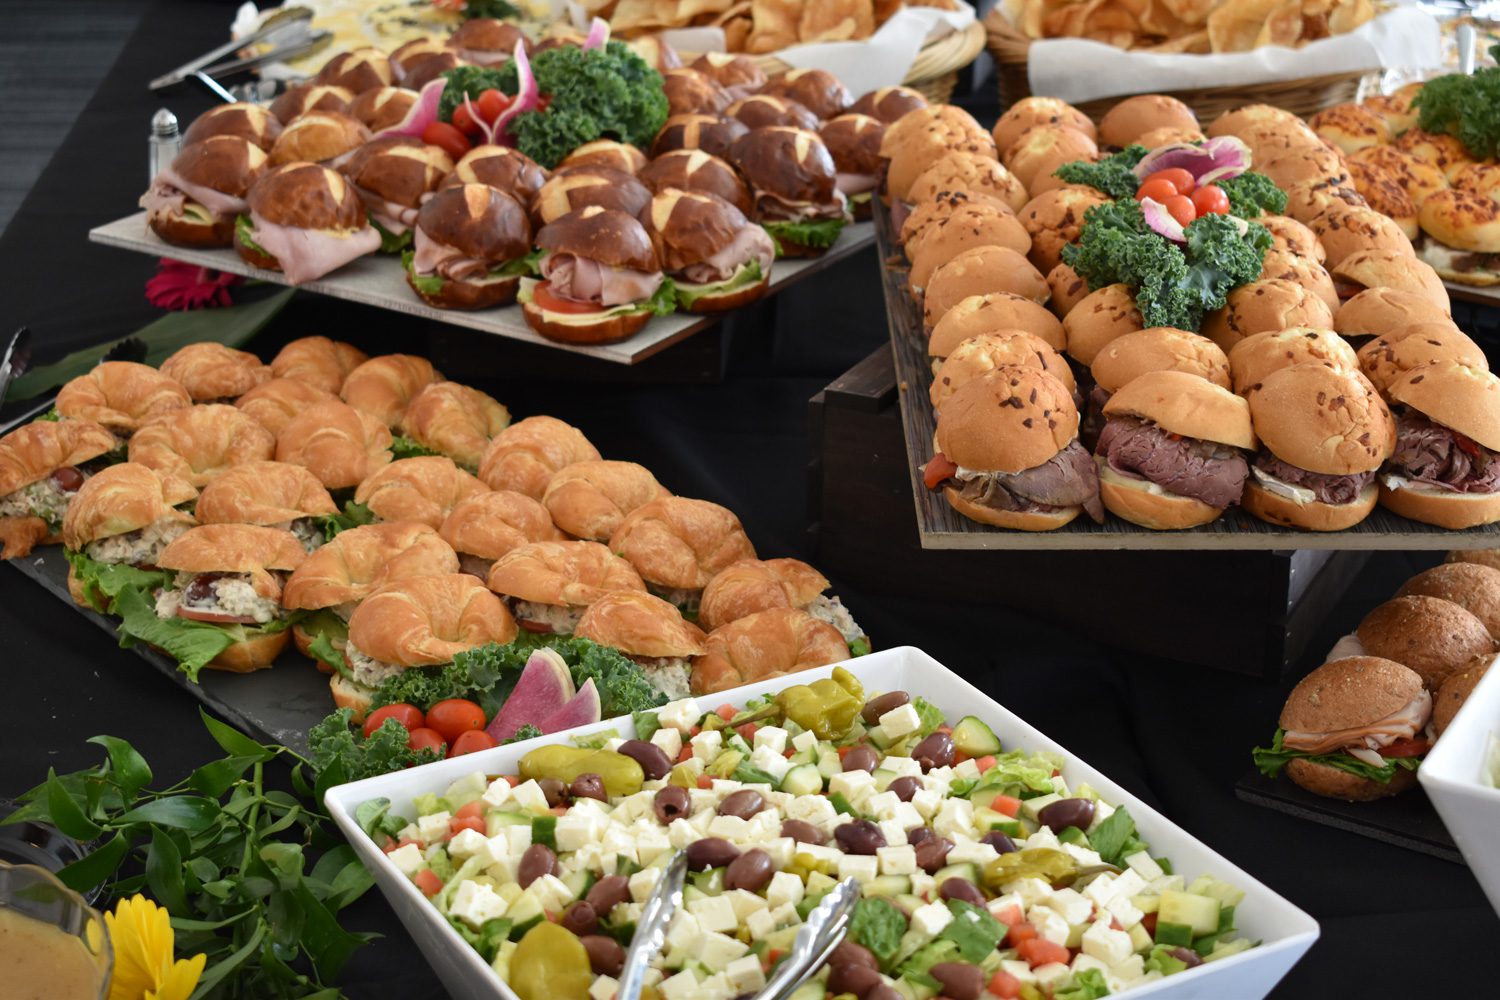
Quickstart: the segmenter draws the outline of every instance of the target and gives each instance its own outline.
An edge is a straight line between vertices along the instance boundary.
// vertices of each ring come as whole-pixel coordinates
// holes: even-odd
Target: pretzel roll
[[[193,401],[185,387],[151,367],[133,362],[103,362],[86,374],[70,380],[58,393],[55,406],[61,417],[92,420],[119,434],[128,435],[149,420],[166,413],[191,406]]]
[[[559,164],[560,170],[583,166],[597,166],[611,168],[633,176],[647,165],[647,156],[635,146],[612,139],[598,139],[579,146],[566,156]]]
[[[391,428],[399,427],[410,400],[427,385],[443,378],[424,357],[401,354],[390,354],[369,359],[352,370],[340,388],[340,397],[351,406],[374,415]]]
[[[717,573],[705,588],[700,603],[698,620],[702,627],[712,630],[757,613],[775,609],[802,608],[813,601],[829,587],[829,581],[811,565],[796,559],[779,558],[767,560],[748,559],[734,563]]]
[[[273,167],[294,163],[316,163],[338,168],[347,156],[371,141],[372,135],[369,129],[349,114],[330,110],[318,110],[305,113],[288,124],[276,141],[269,154],[269,161]]]
[[[369,358],[364,352],[350,344],[321,336],[310,336],[294,340],[285,345],[271,362],[272,374],[277,378],[293,379],[310,383],[331,394],[338,394],[349,374]]]
[[[424,388],[411,400],[403,419],[404,433],[428,449],[448,456],[467,468],[477,468],[492,438],[509,424],[510,416],[508,409],[485,393],[454,382],[434,382]]]
[[[636,463],[604,460],[587,460],[573,463],[558,471],[549,481],[541,499],[557,526],[575,537],[597,541],[609,539],[632,511],[669,493],[648,470]]]
[[[865,93],[850,106],[849,113],[860,114],[875,118],[885,124],[891,124],[911,111],[928,106],[927,98],[917,90],[903,86],[887,86]]]
[[[737,517],[725,507],[706,501],[665,495],[639,507],[628,515],[610,537],[609,549],[625,558],[645,580],[661,589],[701,590],[722,569],[739,560],[755,558],[755,552]]]
[[[194,499],[198,492],[179,477],[162,473],[143,465],[128,462],[107,467],[86,480],[70,504],[64,518],[62,535],[64,546],[77,551],[90,542],[139,530],[163,518],[189,525],[195,523],[193,516],[177,507]]]
[[[767,79],[759,64],[751,57],[738,53],[708,52],[701,55],[691,63],[690,67],[706,75],[721,86],[741,94],[753,93],[765,86]]]
[[[487,144],[478,146],[466,153],[456,164],[452,174],[444,180],[442,187],[460,186],[469,183],[483,183],[512,195],[524,206],[528,206],[536,194],[551,176],[549,172],[524,154],[513,148]]]
[[[478,479],[458,467],[451,459],[441,456],[425,456],[395,461],[381,469],[359,484],[355,494],[355,502],[367,505],[376,516],[389,521],[416,521],[438,529],[460,500],[488,489]]]
[[[78,465],[112,451],[118,444],[116,437],[101,425],[89,420],[66,419],[57,421],[33,421],[0,438],[0,498],[48,477],[60,468]]]
[[[385,424],[376,418],[335,399],[307,407],[288,421],[276,438],[275,460],[305,466],[329,489],[343,489],[356,486],[392,460],[392,436]]]
[[[346,88],[310,81],[290,86],[270,105],[270,111],[282,126],[289,125],[306,114],[325,111],[346,114],[355,95]],[[274,139],[263,147],[269,152],[275,147]],[[284,128],[276,130],[277,138],[284,133]]]
[[[204,524],[229,523],[260,525],[280,525],[300,518],[336,514],[338,509],[328,492],[315,476],[302,466],[272,461],[258,461],[240,465],[226,471],[202,489],[195,510],[198,520]]]
[[[258,104],[243,102],[235,102],[214,107],[195,118],[181,137],[183,148],[217,135],[234,135],[245,139],[264,151],[269,151],[282,130],[282,123],[266,108]]]
[[[414,522],[385,522],[356,527],[342,532],[306,558],[284,585],[283,606],[289,609],[314,610],[359,602],[377,587],[397,580],[458,573],[459,560],[455,552],[432,527]]]
[[[336,54],[324,64],[315,78],[318,83],[342,87],[357,95],[369,90],[387,87],[392,81],[393,77],[391,60],[379,48],[363,47]]]
[[[799,609],[777,608],[756,613],[724,625],[709,634],[705,642],[706,652],[694,658],[692,667],[691,692],[699,696],[849,659],[849,648],[837,629]]]
[[[247,574],[257,596],[280,602],[283,586],[271,571],[292,571],[302,564],[307,554],[294,534],[284,529],[237,523],[215,523],[193,527],[169,543],[157,557],[157,564],[163,569],[199,574],[224,572]]]
[[[615,590],[602,596],[590,605],[574,631],[576,636],[619,649],[630,656],[655,659],[697,656],[704,652],[704,635],[698,627],[683,619],[676,606],[643,591]]]
[[[663,75],[663,90],[668,100],[669,114],[720,114],[735,100],[728,91],[707,75],[689,66],[670,70]]]
[[[236,399],[234,405],[257,421],[274,435],[279,435],[291,420],[309,407],[322,403],[338,401],[337,396],[308,382],[290,378],[274,378],[255,387]]]
[[[737,139],[748,133],[749,128],[741,122],[725,115],[688,114],[671,116],[655,136],[650,152],[653,158],[671,151],[686,149],[699,149],[716,157],[727,158],[730,148]]]
[[[576,427],[551,416],[536,416],[526,418],[502,430],[490,443],[479,463],[478,477],[493,490],[511,490],[540,501],[545,494],[548,483],[559,470],[578,462],[599,461],[600,453]]]
[[[420,97],[417,91],[399,87],[386,86],[362,91],[349,106],[349,113],[374,133],[400,125]]]
[[[488,491],[470,495],[456,504],[441,526],[439,533],[462,557],[472,556],[490,563],[514,550],[535,542],[562,540],[565,536],[553,525],[550,516],[537,500],[512,491]]]
[[[229,348],[216,342],[206,341],[186,345],[163,361],[160,367],[161,373],[183,385],[195,402],[230,400],[271,379],[273,371],[253,354]]]
[[[585,607],[616,591],[646,592],[645,583],[627,561],[613,553],[604,544],[584,541],[537,541],[513,549],[497,558],[490,570],[487,582],[492,591],[521,601],[562,606]]]
[[[508,643],[515,638],[519,629],[501,600],[471,575],[459,573],[405,579],[383,585],[364,599],[349,620],[349,643],[377,661],[406,666],[430,666],[451,662],[456,654],[491,643]]]
[[[231,406],[209,403],[171,412],[141,427],[130,440],[129,460],[180,477],[199,489],[228,468],[248,462],[271,459],[275,451],[275,437],[252,418]]]
[[[597,164],[587,164],[557,171],[538,191],[530,206],[535,225],[539,229],[574,212],[593,206],[621,211],[633,217],[639,216],[651,200],[651,191],[633,175],[614,168]]]

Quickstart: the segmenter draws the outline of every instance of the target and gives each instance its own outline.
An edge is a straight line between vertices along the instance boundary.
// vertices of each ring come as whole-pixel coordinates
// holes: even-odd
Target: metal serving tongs
[[[185,80],[196,72],[245,47],[267,42],[278,45],[306,35],[314,11],[304,7],[285,7],[270,14],[260,29],[250,36],[229,41],[150,82],[148,86],[153,91],[172,86]]]
[[[3,406],[9,387],[13,379],[23,373],[29,367],[31,355],[31,334],[28,327],[22,325],[12,336],[0,357],[0,406]]]

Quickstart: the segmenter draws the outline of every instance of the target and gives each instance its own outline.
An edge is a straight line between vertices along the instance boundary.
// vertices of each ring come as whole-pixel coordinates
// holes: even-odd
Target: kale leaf
[[[1500,154],[1500,67],[1486,67],[1470,75],[1452,74],[1428,80],[1412,103],[1419,113],[1418,125],[1423,131],[1452,135],[1460,140],[1472,156],[1478,159],[1493,158]],[[1492,57],[1500,58],[1500,44],[1489,49]]]
[[[1264,213],[1281,214],[1286,210],[1288,196],[1268,176],[1250,171],[1234,177],[1216,182],[1228,197],[1230,214],[1246,219],[1253,219]]]
[[[1055,176],[1071,184],[1080,184],[1092,187],[1115,199],[1133,198],[1141,182],[1134,173],[1134,169],[1149,151],[1143,145],[1132,145],[1097,162],[1081,160],[1064,164],[1054,171]]]

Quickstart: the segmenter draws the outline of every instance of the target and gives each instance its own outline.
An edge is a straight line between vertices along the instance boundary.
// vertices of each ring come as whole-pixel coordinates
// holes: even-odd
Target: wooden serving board
[[[541,337],[527,325],[519,305],[471,312],[433,308],[417,297],[407,285],[399,256],[377,254],[361,258],[322,278],[298,286],[309,291],[382,308],[434,322],[463,327],[497,336],[587,356],[622,365],[636,364],[716,323],[721,317],[680,313],[651,319],[639,333],[621,343],[601,345],[564,344]],[[283,274],[250,266],[232,249],[197,250],[169,245],[148,229],[143,211],[89,230],[90,241],[157,257],[167,257],[267,282],[288,284]],[[768,293],[774,294],[870,244],[874,238],[873,224],[866,222],[847,225],[836,244],[819,258],[776,260]]]
[[[1226,550],[1365,549],[1402,550],[1500,547],[1500,524],[1459,531],[1448,530],[1404,519],[1379,506],[1363,523],[1340,532],[1308,532],[1272,525],[1234,508],[1211,525],[1180,531],[1157,531],[1137,526],[1107,513],[1104,524],[1096,524],[1084,514],[1061,529],[1047,532],[1012,531],[981,524],[958,514],[940,493],[925,488],[921,469],[932,455],[936,418],[927,393],[932,379],[920,307],[908,295],[906,265],[892,238],[888,215],[877,201],[875,224],[912,495],[922,548],[934,549],[1067,550]]]

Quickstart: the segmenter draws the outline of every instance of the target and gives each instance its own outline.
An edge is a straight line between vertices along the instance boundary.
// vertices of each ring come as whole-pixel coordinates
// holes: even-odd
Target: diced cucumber
[[[1155,930],[1154,939],[1156,943],[1169,946],[1190,947],[1194,930],[1188,925],[1168,922],[1158,919]]]
[[[1061,800],[1064,796],[1054,793],[1050,793],[1024,800],[1021,806],[1021,814],[1033,821],[1039,822],[1039,812],[1050,804]]]
[[[858,812],[843,794],[839,792],[833,792],[829,797],[829,801],[838,813],[845,815],[858,816]]]
[[[1158,912],[1158,920],[1174,924],[1184,924],[1190,927],[1194,937],[1216,932],[1219,928],[1220,903],[1216,898],[1185,892],[1169,891],[1162,894]]]
[[[443,795],[451,801],[454,801],[456,796],[467,794],[483,795],[488,786],[488,781],[482,772],[475,771],[451,783]]]
[[[787,771],[780,784],[780,791],[795,795],[807,795],[820,793],[823,789],[824,777],[816,765],[809,763],[796,766]]]
[[[1131,897],[1131,904],[1144,914],[1157,912],[1160,904],[1160,897],[1153,893],[1142,893]]]
[[[1217,941],[1209,954],[1203,957],[1204,962],[1209,962],[1225,958],[1248,950],[1254,946],[1255,942],[1246,938],[1242,938],[1231,941]]]
[[[893,896],[911,893],[911,882],[909,877],[902,875],[883,875],[871,880],[863,884],[862,889],[863,895],[868,897],[879,896]]]
[[[764,940],[767,952],[771,951],[790,952],[795,941],[796,933],[800,929],[798,924],[771,932]]]
[[[1154,943],[1151,936],[1140,922],[1129,929],[1129,933],[1133,951],[1138,953],[1148,951]]]
[[[564,876],[560,879],[569,889],[574,899],[580,899],[585,896],[596,880],[592,872],[587,869],[581,869]]]
[[[485,817],[486,823],[486,835],[492,837],[500,833],[504,828],[514,826],[531,826],[532,816],[508,811],[495,810],[487,813]]]
[[[1064,945],[1070,949],[1081,949],[1083,936],[1089,926],[1085,924],[1077,924],[1075,925],[1069,925],[1069,933]]]
[[[723,893],[723,882],[724,868],[712,868],[701,872],[695,873],[691,876],[693,886],[706,896],[716,896]]]
[[[480,799],[483,793],[482,789],[480,792],[466,791],[455,793],[450,791],[443,798],[449,805],[450,810],[455,812],[462,807]]]
[[[1089,847],[1087,836],[1077,827],[1071,826],[1065,828],[1056,835],[1060,843],[1071,844],[1082,847]]]
[[[693,903],[701,900],[707,898],[707,894],[693,884],[687,884],[683,890],[683,901],[685,905]]]
[[[887,732],[883,726],[877,725],[868,729],[867,736],[870,743],[878,749],[884,750],[891,746],[895,741]]]
[[[963,717],[953,729],[951,734],[955,749],[973,758],[1000,752],[1001,742],[988,725],[973,715]]]
[[[1216,879],[1210,876],[1204,875],[1193,880],[1186,890],[1188,893],[1210,897],[1219,900],[1222,906],[1237,906],[1244,898],[1244,892],[1231,884]]]
[[[551,814],[543,816],[536,816],[532,818],[531,827],[531,839],[533,844],[542,844],[556,851],[555,832],[557,817]]]
[[[820,871],[811,871],[805,879],[805,895],[823,895],[837,884],[837,880],[827,874]]]
[[[888,789],[891,783],[899,776],[896,772],[885,769],[877,768],[873,773],[877,793],[884,792]]]
[[[823,983],[813,980],[802,984],[788,996],[788,1000],[826,1000],[827,990]]]
[[[511,938],[517,940],[532,926],[545,917],[544,907],[535,894],[526,890],[507,909],[504,917],[512,921]]]
[[[807,764],[817,765],[818,755],[815,747],[804,750],[798,750],[794,752],[792,757],[788,758],[789,762],[796,766]]]
[[[891,898],[894,905],[909,917],[918,909],[926,904],[926,900],[919,896],[908,894],[901,894]]]
[[[843,771],[842,761],[836,750],[828,749],[821,752],[818,761],[818,770],[825,779],[830,779]]]
[[[517,947],[515,942],[508,940],[501,942],[491,966],[503,981],[509,981],[511,959]]]
[[[978,867],[972,863],[955,863],[939,869],[933,876],[935,884],[939,887],[949,878],[959,878],[977,885],[981,884]]]
[[[752,749],[746,741],[737,732],[726,740],[724,745],[728,748],[739,752],[746,756],[751,755]]]

